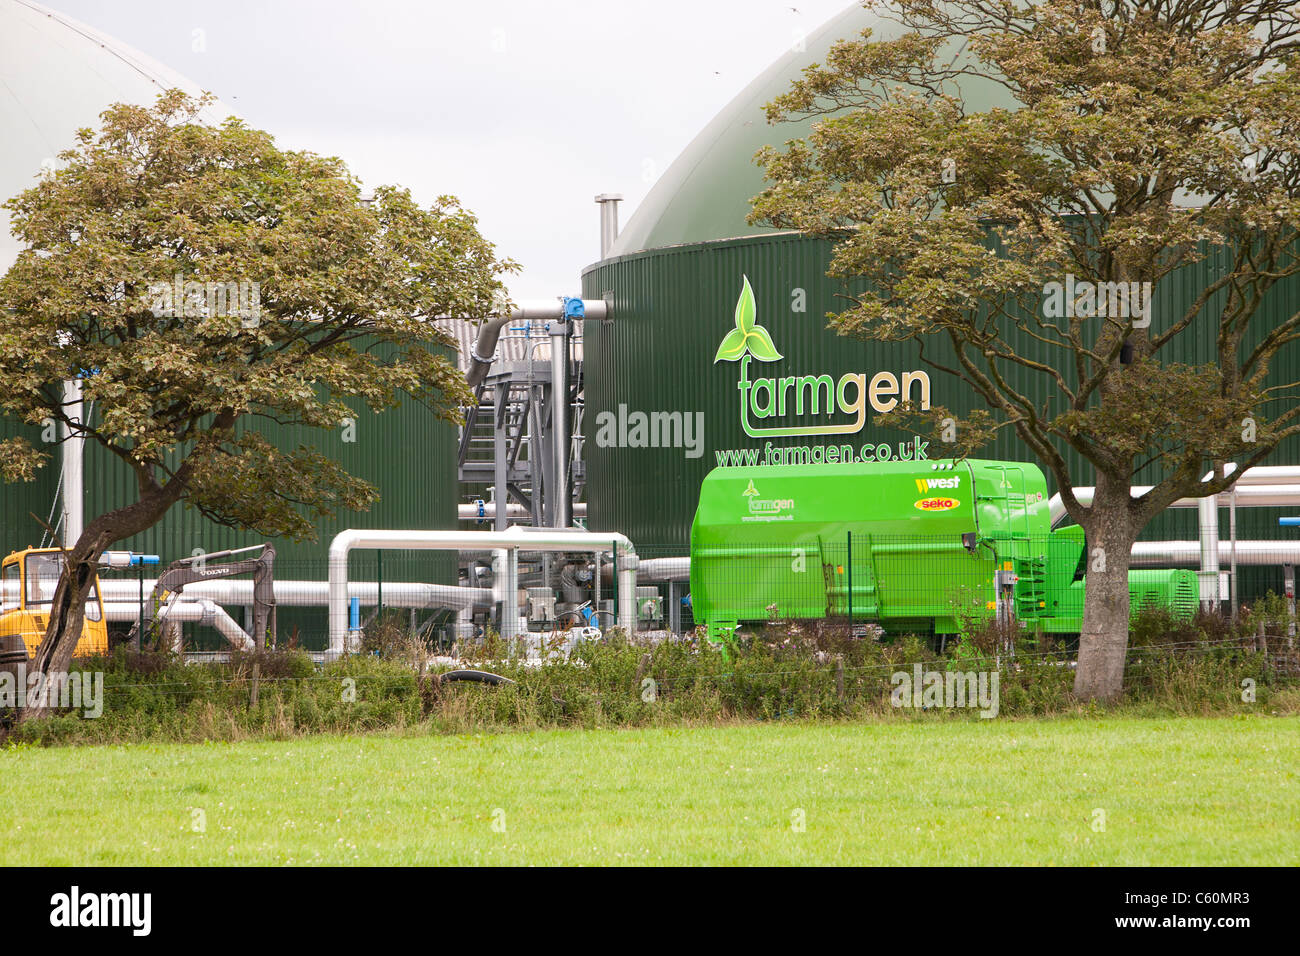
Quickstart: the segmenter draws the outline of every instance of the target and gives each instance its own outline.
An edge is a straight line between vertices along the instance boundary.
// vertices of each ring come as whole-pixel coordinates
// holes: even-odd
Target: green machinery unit
[[[1024,624],[1052,633],[1079,633],[1082,615],[1084,538],[1078,526],[1051,530],[1046,480],[1037,465],[973,459],[959,462],[930,461],[716,468],[705,478],[691,531],[691,600],[695,618],[715,637],[742,623],[775,620],[835,618],[880,624],[888,632],[957,634],[969,620],[991,616],[1001,605]],[[1136,605],[1157,601],[1188,615],[1196,606],[1197,582],[1192,571],[1144,570],[1130,572],[1130,589]]]

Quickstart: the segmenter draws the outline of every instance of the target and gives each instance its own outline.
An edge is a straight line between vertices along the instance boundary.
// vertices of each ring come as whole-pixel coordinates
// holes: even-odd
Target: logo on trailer
[[[939,512],[952,510],[960,506],[960,501],[954,498],[942,497],[931,497],[918,500],[913,504],[917,509],[928,512]]]
[[[791,516],[783,513],[793,511],[795,501],[791,498],[785,498],[763,499],[751,478],[741,496],[748,498],[748,510],[751,516],[756,516],[758,520],[788,520]]]
[[[935,490],[955,490],[959,488],[960,484],[960,476],[955,476],[948,478],[917,478],[915,481],[918,491],[922,493]]]

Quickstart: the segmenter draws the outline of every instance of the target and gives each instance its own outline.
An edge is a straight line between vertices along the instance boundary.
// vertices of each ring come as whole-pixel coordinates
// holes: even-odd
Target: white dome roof
[[[6,201],[33,184],[45,161],[54,161],[59,152],[74,145],[76,129],[100,127],[100,114],[113,103],[125,102],[151,106],[161,92],[175,87],[197,96],[201,91],[197,86],[155,60],[71,18],[27,0],[0,0],[0,202]],[[9,213],[0,209],[0,275],[9,268],[22,246],[9,232]],[[218,123],[233,112],[215,102],[200,115],[204,122]]]

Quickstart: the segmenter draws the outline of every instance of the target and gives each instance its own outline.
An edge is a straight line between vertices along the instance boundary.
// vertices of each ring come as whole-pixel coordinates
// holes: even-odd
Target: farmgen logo
[[[751,516],[741,520],[792,520],[792,515],[785,513],[793,511],[795,501],[791,498],[767,499],[762,498],[752,479],[741,494],[748,502],[748,509]]]
[[[828,374],[813,374],[750,378],[751,362],[769,363],[784,360],[767,329],[756,323],[756,308],[753,290],[747,276],[742,276],[743,286],[734,313],[734,327],[724,336],[713,362],[739,362],[740,414],[745,433],[752,438],[856,434],[866,426],[868,405],[879,414],[890,411],[902,401],[915,401],[921,410],[929,410],[931,389],[929,375],[922,370],[904,371],[900,377],[891,372],[848,372],[836,380]],[[819,416],[822,420],[812,424],[760,424],[767,421],[791,416]]]

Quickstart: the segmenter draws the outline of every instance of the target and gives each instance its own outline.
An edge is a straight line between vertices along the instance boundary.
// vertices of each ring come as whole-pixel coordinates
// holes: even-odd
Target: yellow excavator
[[[44,638],[54,594],[65,566],[65,553],[59,548],[30,548],[10,554],[0,564],[0,666],[29,661]],[[269,543],[245,548],[222,551],[176,561],[159,575],[147,604],[141,601],[141,617],[149,607],[147,625],[151,629],[166,622],[170,606],[187,584],[252,572],[254,576],[252,599],[255,641],[259,647],[266,641],[275,646],[276,608],[273,586],[274,549]],[[108,653],[108,631],[97,574],[86,602],[81,635],[74,650],[74,658]],[[122,568],[158,563],[158,556],[106,550],[100,558],[99,567]],[[140,640],[138,622],[132,626],[128,641]],[[258,556],[209,564],[256,551]]]
[[[64,552],[58,548],[29,548],[6,556],[0,566],[0,665],[25,662],[31,659],[44,637],[49,618],[51,603],[65,564]],[[86,603],[81,636],[74,650],[74,656],[82,657],[106,653],[108,649],[108,633],[100,597],[99,581],[97,575]]]

